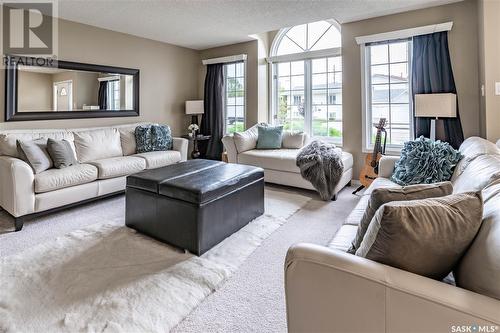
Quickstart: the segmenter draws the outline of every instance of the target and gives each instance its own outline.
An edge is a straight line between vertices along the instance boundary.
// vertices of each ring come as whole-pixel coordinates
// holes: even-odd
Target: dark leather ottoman
[[[143,171],[127,177],[126,196],[126,225],[142,233],[161,241],[187,250],[199,256],[251,221],[264,213],[264,170],[256,167],[200,159],[196,159],[156,169]]]

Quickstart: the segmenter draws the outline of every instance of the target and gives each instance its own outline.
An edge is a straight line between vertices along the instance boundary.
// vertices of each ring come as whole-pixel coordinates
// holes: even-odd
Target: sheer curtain
[[[448,45],[448,33],[447,35],[447,31],[413,37],[412,87],[413,99],[416,94],[441,93],[457,93],[451,63]],[[455,148],[458,148],[464,139],[457,102],[457,118],[446,118],[441,120],[444,125],[444,137],[439,139],[447,142]],[[430,118],[419,118],[414,119],[416,137],[422,136],[429,137],[430,133]]]

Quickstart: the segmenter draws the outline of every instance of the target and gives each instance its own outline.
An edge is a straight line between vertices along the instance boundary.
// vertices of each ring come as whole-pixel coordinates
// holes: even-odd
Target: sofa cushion
[[[37,130],[12,130],[0,131],[0,155],[4,155],[19,158],[21,157],[18,153],[16,144],[17,140],[35,140],[43,138],[44,139],[52,138],[58,140],[65,139],[69,141],[71,145],[73,150],[75,149],[73,141],[74,141],[73,133],[65,130],[47,129],[41,129]]]
[[[57,140],[50,138],[47,141],[47,150],[52,160],[55,167],[60,169],[69,166],[78,164],[76,157],[69,141],[65,140],[66,139],[61,140]]]
[[[396,162],[394,171],[391,180],[401,185],[405,185],[441,182],[450,180],[453,174],[454,168],[463,155],[446,142],[437,141],[433,141],[420,136],[419,138],[411,141],[405,142],[401,154],[401,158]]]
[[[125,156],[136,154],[136,148],[135,129],[138,125],[133,125],[129,126],[125,126],[117,128],[119,132],[120,136],[121,145],[123,154]]]
[[[257,125],[255,125],[243,132],[237,132],[233,134],[233,138],[236,149],[239,154],[246,151],[255,149],[257,144],[258,134]]]
[[[306,141],[306,134],[303,132],[298,132],[284,131],[282,137],[282,148],[297,149],[299,149],[303,147]]]
[[[372,191],[377,188],[401,187],[403,186],[399,185],[387,178],[380,177],[373,180],[373,181],[369,187],[363,192],[363,195],[371,195]]]
[[[98,160],[89,162],[91,164],[98,168],[98,179],[104,179],[111,178],[128,175],[144,170],[146,167],[146,161],[143,157],[126,156],[124,157],[117,157]]]
[[[483,155],[500,155],[500,149],[493,143],[489,141],[479,137],[469,137],[463,142],[459,148],[460,153],[464,156],[460,161],[455,168],[454,173],[451,179],[453,182],[460,176],[470,163],[473,160],[478,156]]]
[[[500,183],[496,183],[496,189],[492,187],[483,191],[491,190],[497,193],[496,196],[485,198],[482,226],[472,244],[461,260],[454,272],[456,284],[460,287],[500,300],[500,206]],[[489,196],[486,192],[484,196]]]
[[[17,140],[17,145],[18,153],[23,160],[29,164],[33,170],[35,174],[42,172],[52,167],[53,163],[51,158],[47,150],[47,139],[39,139],[26,141]]]
[[[281,148],[282,144],[282,140],[283,126],[269,126],[257,125],[258,132],[257,149],[277,149]]]
[[[79,164],[60,169],[50,169],[35,175],[34,183],[35,185],[35,193],[40,193],[52,191],[64,188],[87,183],[97,180],[98,172],[95,166],[88,164]]]
[[[500,155],[477,155],[468,164],[464,171],[453,181],[454,193],[483,190],[482,189],[494,179],[500,177]]]
[[[179,162],[181,160],[181,156],[180,152],[176,151],[169,150],[167,151],[159,151],[142,153],[133,155],[133,156],[138,157],[145,159],[146,163],[146,169],[152,169],[161,167]]]
[[[256,166],[266,169],[291,172],[296,173],[300,173],[300,169],[296,165],[296,159],[299,149],[284,149],[258,150],[254,149],[238,154],[238,163]],[[344,170],[352,169],[353,161],[352,153],[342,152],[342,161],[344,165]]]
[[[387,188],[377,188],[372,191],[367,207],[359,224],[357,233],[351,247],[348,252],[354,254],[359,247],[372,220],[377,210],[384,204],[389,202],[414,200],[445,196],[452,194],[453,190],[451,182],[441,182],[443,183],[412,185],[403,187]]]
[[[329,248],[339,250],[345,252],[349,249],[357,231],[357,227],[353,225],[346,224],[342,226],[328,245]]]
[[[472,242],[480,227],[482,218],[482,199],[481,192],[469,192],[442,197],[418,200],[391,202],[385,204],[379,208],[370,224],[356,255],[420,275],[440,280],[447,276],[455,266]]]
[[[121,146],[120,135],[117,129],[113,128],[108,128],[104,129],[90,130],[74,132],[76,150],[78,161],[83,163],[113,157],[122,156],[123,154]]]

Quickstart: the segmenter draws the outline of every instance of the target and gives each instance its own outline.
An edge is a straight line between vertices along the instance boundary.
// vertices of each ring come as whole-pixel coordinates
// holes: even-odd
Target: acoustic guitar
[[[378,176],[378,171],[379,161],[385,151],[385,142],[383,148],[381,142],[382,133],[385,133],[386,118],[381,118],[377,126],[374,126],[377,128],[377,132],[374,146],[373,153],[367,155],[365,159],[365,163],[361,171],[359,180],[362,185],[356,192],[364,187],[368,187]],[[384,136],[386,139],[386,134]]]

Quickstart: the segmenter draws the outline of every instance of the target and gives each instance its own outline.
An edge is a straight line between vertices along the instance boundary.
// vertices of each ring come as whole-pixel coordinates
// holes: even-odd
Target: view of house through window
[[[334,23],[327,21],[321,21],[297,26],[285,30],[278,36],[274,48],[273,75],[274,81],[273,86],[274,92],[273,115],[274,122],[283,125],[285,130],[303,131],[314,137],[324,137],[340,144],[342,140],[342,60],[340,51],[341,41],[340,31]],[[290,57],[294,59],[286,61]]]
[[[366,90],[366,112],[365,116],[367,135],[367,142],[366,147],[370,147],[375,141],[376,130],[373,125],[378,123],[380,118],[386,118],[387,144],[395,147],[400,146],[411,138],[412,129],[410,81],[411,65],[411,41],[407,40],[370,44],[366,45],[365,50],[366,66],[365,70]]]
[[[224,64],[225,90],[225,129],[226,133],[240,132],[245,130],[245,63],[242,61],[239,62]]]

